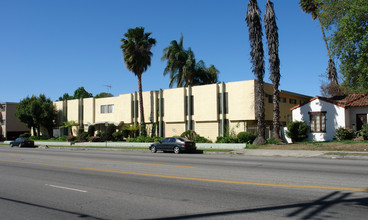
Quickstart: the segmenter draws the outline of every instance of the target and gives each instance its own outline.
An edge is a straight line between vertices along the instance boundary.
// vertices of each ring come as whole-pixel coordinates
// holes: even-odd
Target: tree
[[[248,9],[246,15],[246,19],[247,25],[249,29],[249,39],[251,46],[251,50],[250,54],[251,56],[252,70],[256,78],[256,111],[258,123],[257,124],[258,135],[253,144],[261,145],[262,144],[266,144],[265,133],[265,115],[264,96],[263,79],[265,70],[264,69],[264,55],[262,39],[262,29],[260,15],[260,11],[257,4],[257,0],[250,0],[248,4]]]
[[[142,75],[147,69],[151,64],[151,56],[153,55],[151,51],[152,46],[156,44],[156,40],[150,37],[151,32],[144,33],[144,27],[138,27],[129,29],[124,35],[125,38],[120,39],[122,43],[121,48],[123,53],[123,57],[127,67],[129,71],[133,72],[137,76],[138,80],[139,103],[140,109],[140,116],[141,124],[144,124],[144,111],[143,107],[142,84]]]
[[[273,3],[269,0],[266,4],[266,12],[264,16],[265,29],[268,46],[269,62],[270,67],[269,68],[271,73],[270,78],[273,84],[273,136],[277,141],[283,142],[279,135],[280,127],[280,112],[279,108],[280,94],[279,90],[280,78],[280,61],[278,51],[279,45],[278,28],[276,22],[276,18],[274,10]]]
[[[51,100],[42,94],[38,97],[34,96],[30,97],[27,97],[20,102],[17,108],[15,115],[21,122],[25,123],[28,128],[33,129],[33,134],[39,137],[41,130],[41,126],[47,130],[49,136],[52,136],[52,133],[57,114],[54,106]]]
[[[92,93],[88,93],[84,88],[85,87],[80,87],[74,91],[73,99],[74,97],[74,99],[87,98],[93,97]]]
[[[164,71],[164,77],[169,73],[170,82],[169,86],[171,89],[176,82],[176,87],[183,87],[209,84],[218,82],[218,77],[219,71],[212,64],[208,69],[203,60],[196,62],[195,56],[193,51],[189,48],[186,50],[183,45],[183,34],[178,42],[175,40],[171,41],[170,45],[163,50],[163,55],[161,59],[163,61],[167,60],[167,64]]]
[[[328,44],[328,42],[325,33],[324,27],[322,24],[320,19],[318,19],[319,21],[323,37],[323,39],[325,43],[328,54],[329,59],[328,63],[327,74],[329,81],[330,79],[330,84],[334,84],[338,85],[338,79],[337,72],[334,61],[332,59]],[[304,12],[312,15],[312,19],[314,20],[318,18],[320,7],[324,4],[319,1],[321,0],[300,0],[299,3],[300,6]]]
[[[368,1],[364,0],[320,0],[321,4],[318,13],[319,19],[327,31],[328,29],[328,37],[327,37],[333,55],[339,59],[339,69],[343,79],[342,84],[354,93],[368,93],[368,21],[367,17],[368,11]]]
[[[97,98],[102,98],[109,97],[113,97],[113,94],[104,92],[102,92],[98,94],[94,97]]]
[[[68,122],[63,122],[64,125],[59,127],[62,128],[69,128],[70,130],[71,136],[74,136],[73,131],[73,127],[76,126],[80,126],[78,125],[80,124],[75,121],[70,121]]]
[[[59,101],[64,101],[68,100],[73,99],[73,96],[71,96],[67,93],[64,93],[63,96],[59,97]]]

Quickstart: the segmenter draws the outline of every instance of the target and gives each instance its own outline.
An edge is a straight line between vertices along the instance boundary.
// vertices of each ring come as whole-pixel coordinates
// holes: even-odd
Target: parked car
[[[10,147],[17,146],[20,148],[23,147],[33,147],[34,145],[34,141],[33,141],[29,139],[24,137],[19,137],[21,138],[16,138],[15,141],[11,141],[10,143]]]
[[[189,139],[178,137],[170,137],[162,140],[157,143],[152,144],[149,148],[152,153],[156,153],[158,151],[172,151],[177,154],[184,151],[194,151],[196,150],[196,146],[194,142],[189,140]]]

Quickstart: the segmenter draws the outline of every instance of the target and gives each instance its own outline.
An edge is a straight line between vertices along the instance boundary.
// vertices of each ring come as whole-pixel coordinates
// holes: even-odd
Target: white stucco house
[[[367,124],[368,106],[368,94],[353,94],[349,95],[330,98],[320,97],[313,97],[310,101],[291,108],[293,121],[305,121],[310,127],[308,140],[313,141],[332,141],[335,137],[335,132],[338,127],[351,128],[355,130],[360,130],[363,124]]]

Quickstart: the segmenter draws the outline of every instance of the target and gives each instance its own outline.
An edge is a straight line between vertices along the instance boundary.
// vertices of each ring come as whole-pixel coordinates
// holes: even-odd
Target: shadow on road
[[[222,217],[224,218],[229,217],[232,215],[240,214],[255,213],[267,212],[272,211],[290,209],[297,209],[284,217],[303,219],[307,219],[316,218],[321,215],[329,208],[335,205],[342,204],[357,205],[364,206],[368,208],[368,198],[350,199],[347,198],[353,194],[351,193],[344,193],[337,191],[335,191],[315,201],[304,203],[286,205],[265,207],[258,208],[237,210],[229,211],[224,211],[208,213],[188,215],[182,216],[174,216],[159,218],[149,218],[152,220],[181,219],[196,219],[201,218]],[[368,192],[368,188],[366,191]]]

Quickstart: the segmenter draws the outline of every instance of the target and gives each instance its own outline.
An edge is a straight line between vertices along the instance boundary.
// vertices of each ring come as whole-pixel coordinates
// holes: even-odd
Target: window
[[[326,112],[309,112],[310,118],[310,122],[311,132],[317,133],[318,132],[326,132]]]
[[[112,104],[110,105],[101,105],[100,112],[103,113],[113,113],[114,111],[114,105]]]
[[[297,102],[297,100],[295,99],[289,99],[289,103],[292,104],[296,104]]]
[[[273,95],[267,95],[268,99],[268,103],[273,103]]]
[[[280,102],[282,103],[286,103],[286,98],[284,97],[280,97]]]

